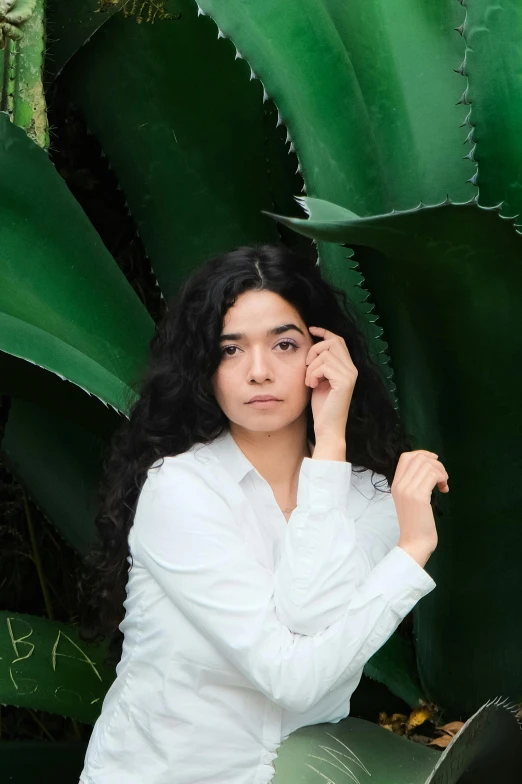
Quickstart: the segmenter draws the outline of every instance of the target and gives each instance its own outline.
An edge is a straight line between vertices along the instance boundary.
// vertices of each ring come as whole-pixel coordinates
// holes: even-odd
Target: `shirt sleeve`
[[[326,629],[310,636],[295,633],[282,623],[275,611],[273,573],[257,560],[230,508],[221,488],[189,462],[172,459],[160,476],[145,484],[140,494],[134,522],[129,535],[129,542],[135,565],[142,565],[175,604],[260,692],[285,709],[300,713],[308,711],[329,691],[353,676],[386,641],[420,598],[431,589],[419,576],[416,562],[400,547],[395,550],[385,565],[376,565],[373,578],[352,591],[341,616]],[[394,566],[396,574],[409,575],[410,591],[397,590],[395,580],[380,579],[388,576]]]
[[[279,564],[275,574],[275,610],[282,623],[294,632],[311,636],[342,617],[357,587],[376,595],[382,592],[397,603],[407,602],[421,590],[426,593],[436,587],[433,579],[407,552],[397,547],[400,531],[395,505],[391,493],[377,490],[356,522],[353,516],[352,493],[356,490],[352,483],[352,466],[350,462],[304,458],[299,479],[297,506],[288,523]],[[360,574],[368,576],[361,583]]]

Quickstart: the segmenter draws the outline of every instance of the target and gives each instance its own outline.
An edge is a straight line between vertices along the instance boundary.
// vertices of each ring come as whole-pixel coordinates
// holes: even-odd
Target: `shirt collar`
[[[210,448],[218,458],[225,466],[236,482],[240,482],[249,472],[254,471],[261,476],[257,470],[242,451],[235,441],[228,427],[223,433],[211,442]],[[309,443],[311,453],[313,452],[314,446],[310,440]]]
[[[239,482],[251,471],[257,471],[236,443],[231,434],[230,429],[225,429],[227,430],[211,442],[210,448],[218,458],[225,466],[235,481]]]

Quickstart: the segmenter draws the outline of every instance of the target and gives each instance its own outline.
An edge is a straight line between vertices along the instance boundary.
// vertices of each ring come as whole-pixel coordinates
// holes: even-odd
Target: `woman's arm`
[[[369,658],[383,645],[417,601],[434,587],[433,582],[406,551],[397,548],[373,570],[363,584],[351,591],[342,615],[325,630],[311,636],[292,633],[278,618],[275,610],[273,574],[257,561],[225,500],[198,467],[182,459],[164,464],[161,476],[151,477],[142,490],[129,540],[134,560],[144,566],[174,603],[261,692],[288,711],[305,712],[318,702],[326,693],[361,669]]]
[[[302,465],[298,489],[297,506],[290,519],[285,534],[280,562],[276,571],[274,597],[277,616],[290,630],[302,634],[311,635],[325,629],[342,616],[360,581],[360,573],[370,572],[367,579],[375,581],[372,571],[380,561],[384,560],[377,574],[392,582],[407,595],[412,586],[412,575],[416,585],[421,584],[431,591],[435,586],[434,581],[416,560],[410,564],[403,554],[394,552],[398,547],[400,528],[392,493],[377,490],[356,523],[353,516],[354,500],[352,496],[357,490],[353,485],[350,462],[305,458]]]

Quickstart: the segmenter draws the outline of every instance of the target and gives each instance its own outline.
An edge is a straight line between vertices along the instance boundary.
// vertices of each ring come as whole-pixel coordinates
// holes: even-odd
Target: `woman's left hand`
[[[306,360],[305,384],[312,388],[311,403],[316,443],[318,438],[330,437],[343,440],[346,436],[346,427],[349,409],[358,373],[352,360],[344,339],[323,327],[308,327],[313,336],[323,337],[322,341],[314,344],[309,350]]]

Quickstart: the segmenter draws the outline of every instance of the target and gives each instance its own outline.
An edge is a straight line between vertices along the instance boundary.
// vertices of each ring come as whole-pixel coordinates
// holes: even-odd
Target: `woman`
[[[129,421],[114,440],[106,468],[104,505],[97,522],[100,543],[92,555],[91,612],[105,634],[124,633],[121,658],[89,743],[81,780],[85,784],[264,784],[274,777],[273,761],[282,740],[301,726],[344,719],[367,660],[381,647],[420,598],[436,586],[423,567],[438,542],[430,500],[435,485],[446,492],[448,475],[435,454],[424,450],[404,451],[406,440],[377,369],[370,360],[363,335],[342,292],[325,283],[316,264],[278,245],[242,247],[206,263],[187,279],[151,341],[150,361]]]

